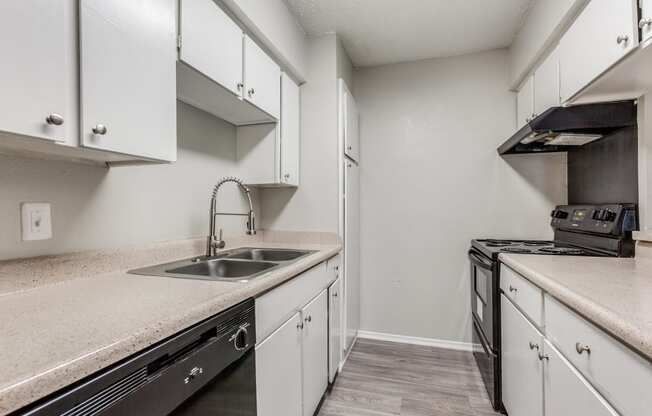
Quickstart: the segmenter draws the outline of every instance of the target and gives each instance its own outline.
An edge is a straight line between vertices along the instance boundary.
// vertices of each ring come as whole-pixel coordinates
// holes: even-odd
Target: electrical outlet
[[[52,238],[51,213],[51,207],[50,203],[22,203],[21,206],[22,230],[22,241],[45,240]]]

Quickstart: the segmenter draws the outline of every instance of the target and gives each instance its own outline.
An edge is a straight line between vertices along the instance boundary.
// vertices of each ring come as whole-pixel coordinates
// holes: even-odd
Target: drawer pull
[[[529,342],[529,346],[530,350],[535,350],[533,349],[539,350],[539,348],[540,348],[538,344],[531,342]]]
[[[511,285],[509,285],[509,292],[516,292],[519,290]]]
[[[191,382],[197,377],[203,373],[203,368],[199,367],[195,367],[190,370],[190,371],[188,375],[184,380],[184,384],[188,384]]]
[[[545,360],[549,360],[549,356],[541,353],[539,353],[538,356],[539,360],[542,361],[545,359]]]
[[[591,354],[591,350],[589,346],[587,345],[583,345],[579,342],[575,344],[575,347],[578,354],[582,354],[583,352],[587,352],[587,354]]]

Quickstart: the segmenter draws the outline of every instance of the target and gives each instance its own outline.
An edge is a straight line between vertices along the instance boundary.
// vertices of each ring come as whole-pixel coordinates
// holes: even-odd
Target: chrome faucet
[[[249,188],[243,184],[242,180],[235,177],[224,177],[218,181],[213,190],[211,199],[209,225],[209,235],[207,239],[207,246],[206,255],[210,257],[215,255],[217,250],[224,248],[226,244],[222,237],[222,229],[220,229],[219,238],[216,237],[215,222],[215,217],[219,215],[238,216],[247,216],[247,227],[246,234],[251,235],[256,234],[255,225],[255,219],[251,197]],[[217,194],[221,186],[228,182],[233,182],[237,184],[240,190],[244,193],[247,198],[250,210],[246,213],[231,213],[217,212],[216,208]]]

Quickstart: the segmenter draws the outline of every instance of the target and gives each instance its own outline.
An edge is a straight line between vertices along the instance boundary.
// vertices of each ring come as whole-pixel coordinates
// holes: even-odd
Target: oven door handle
[[[492,351],[488,346],[488,342],[486,339],[484,334],[474,319],[472,320],[474,329],[478,334],[480,341],[480,343],[482,347],[486,354],[491,356],[495,358],[497,357],[497,354]]]
[[[470,250],[468,253],[469,258],[472,263],[484,269],[491,271],[493,270],[493,263],[490,262],[488,263],[480,257],[476,251]]]

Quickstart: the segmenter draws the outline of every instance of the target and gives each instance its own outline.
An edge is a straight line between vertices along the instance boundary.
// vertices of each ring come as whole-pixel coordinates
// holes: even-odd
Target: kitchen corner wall
[[[333,34],[308,39],[306,74],[307,83],[301,87],[301,136],[300,187],[292,189],[266,189],[261,191],[263,228],[267,229],[320,231],[337,233],[339,217],[338,208],[338,114],[337,77],[342,77],[352,82],[352,65],[337,36]]]
[[[498,156],[495,148],[515,131],[515,97],[509,90],[508,55],[505,49],[463,56],[359,69],[354,74],[354,94],[360,110],[361,128],[361,330],[450,341],[470,341],[469,274],[467,252],[472,238],[551,238],[548,216],[553,205],[566,202],[565,154]]]
[[[121,247],[153,242],[202,236],[207,234],[209,201],[213,185],[222,176],[239,174],[236,159],[236,135],[234,126],[183,103],[178,103],[178,162],[171,164],[115,167],[110,169],[67,162],[18,158],[0,155],[0,259],[62,253],[99,248]],[[29,201],[52,202],[53,240],[21,242],[20,219],[20,203]],[[226,184],[220,192],[218,202],[222,210],[243,210],[247,207],[235,185]],[[245,233],[244,219],[221,217],[218,220],[228,233]],[[254,195],[254,201],[259,201],[258,195]],[[260,203],[255,210],[260,213]]]

